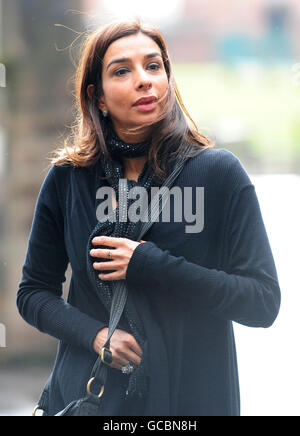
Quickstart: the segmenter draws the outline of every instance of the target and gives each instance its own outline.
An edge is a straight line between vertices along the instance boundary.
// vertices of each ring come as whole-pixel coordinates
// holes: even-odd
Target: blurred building
[[[53,1],[45,3],[38,0],[1,1],[1,41],[0,62],[6,67],[6,87],[0,89],[0,161],[2,165],[0,193],[0,322],[6,326],[6,348],[0,348],[0,360],[19,355],[48,352],[50,343],[53,347],[55,342],[52,338],[42,335],[23,321],[18,314],[15,301],[18,284],[21,278],[21,269],[24,261],[27,242],[32,221],[34,208],[38,192],[50,162],[46,160],[50,151],[56,147],[72,118],[71,110],[73,99],[70,91],[69,82],[74,70],[67,50],[63,50],[75,39],[74,33],[62,28],[55,27],[55,23],[61,23],[76,30],[82,21],[79,16],[65,12],[71,7],[80,9],[80,1]]]
[[[142,13],[147,14],[154,24],[160,27],[166,37],[170,53],[174,62],[197,62],[222,60],[227,62],[253,59],[262,62],[272,59],[287,60],[300,58],[299,35],[300,11],[300,2],[296,0],[253,0],[249,1],[241,0],[186,0],[174,1],[169,4],[170,14],[161,19],[159,8],[155,2],[150,9],[147,2],[133,2],[136,6],[135,14],[140,17]],[[95,25],[105,23],[111,18],[122,17],[123,11],[118,5],[116,0],[105,1],[101,0],[82,0],[83,8],[89,12]],[[180,11],[180,16],[171,13],[175,8],[175,3]],[[126,2],[127,10],[130,3]],[[147,3],[147,7],[142,6]]]

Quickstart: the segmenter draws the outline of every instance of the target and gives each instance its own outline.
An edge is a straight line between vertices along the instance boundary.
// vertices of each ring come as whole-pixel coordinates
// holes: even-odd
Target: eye
[[[114,72],[114,75],[119,77],[121,76],[125,76],[125,74],[129,71],[128,68],[120,68],[120,69]],[[155,71],[155,70],[159,70],[161,67],[161,65],[159,63],[155,62],[151,62],[148,66],[149,69]]]
[[[150,66],[148,67],[153,66],[157,68],[149,68],[151,69],[160,69],[160,67],[161,67],[159,63],[152,63],[148,65]]]
[[[121,75],[121,76],[125,74],[119,74],[120,73],[123,71],[126,71],[124,72],[129,71],[127,69],[123,68],[120,69],[114,72],[114,75],[120,76]]]

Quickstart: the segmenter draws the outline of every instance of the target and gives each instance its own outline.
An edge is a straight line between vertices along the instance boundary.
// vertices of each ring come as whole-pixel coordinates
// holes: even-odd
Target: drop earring
[[[103,111],[103,116],[106,117],[108,116],[108,111],[109,110],[105,109]]]

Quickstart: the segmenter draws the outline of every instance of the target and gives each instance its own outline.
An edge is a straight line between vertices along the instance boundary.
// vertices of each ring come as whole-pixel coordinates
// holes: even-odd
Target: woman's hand
[[[113,360],[110,366],[116,369],[120,370],[130,362],[136,368],[141,362],[142,354],[142,350],[133,336],[125,331],[116,328],[110,340],[110,351],[112,352],[112,356]],[[96,336],[94,340],[93,347],[97,354],[100,354],[101,350],[107,339],[108,329],[107,327],[100,330]]]
[[[97,262],[95,261],[93,265],[94,269],[101,271],[114,270],[112,273],[100,273],[99,276],[102,280],[116,280],[125,279],[128,264],[135,248],[141,243],[145,242],[147,241],[140,240],[139,242],[124,238],[104,236],[96,237],[92,240],[92,244],[96,246],[98,245],[107,246],[107,249],[103,249],[95,248],[89,251],[92,257],[111,259],[105,262]]]

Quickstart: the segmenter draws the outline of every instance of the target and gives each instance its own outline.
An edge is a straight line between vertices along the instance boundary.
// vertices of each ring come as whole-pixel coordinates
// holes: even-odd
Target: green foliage
[[[218,126],[221,120],[223,126],[227,124],[230,132],[230,124],[241,126],[244,133],[243,143],[247,143],[255,155],[265,160],[271,156],[274,161],[291,160],[300,154],[300,83],[297,87],[293,82],[293,74],[289,66],[285,66],[265,68],[261,66],[251,64],[238,67],[229,67],[217,64],[174,64],[174,75],[185,105],[190,114],[199,127],[205,126],[213,130]],[[232,130],[232,141],[235,142],[235,134]],[[216,129],[217,140],[218,142],[218,129]],[[222,146],[222,134],[220,140]]]

